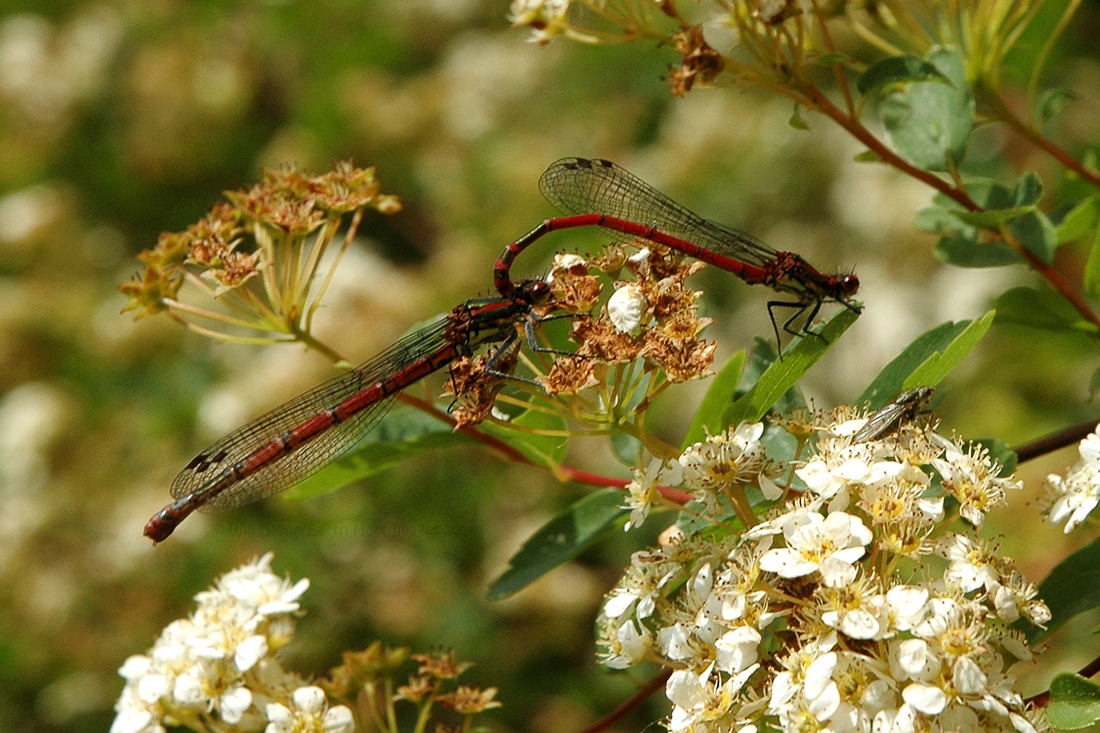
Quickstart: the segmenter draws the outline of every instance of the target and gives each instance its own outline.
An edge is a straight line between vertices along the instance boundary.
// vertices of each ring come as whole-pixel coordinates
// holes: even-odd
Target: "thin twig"
[[[1020,446],[1014,449],[1019,462],[1024,462],[1060,449],[1081,441],[1095,430],[1100,420],[1094,419],[1048,435]]]
[[[637,707],[655,692],[664,687],[673,670],[666,668],[643,686],[631,697],[610,713],[577,733],[598,733],[610,727],[628,713]]]

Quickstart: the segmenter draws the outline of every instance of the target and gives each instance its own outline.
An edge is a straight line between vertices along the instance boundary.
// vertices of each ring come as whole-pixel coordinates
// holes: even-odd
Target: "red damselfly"
[[[856,443],[881,439],[899,430],[903,423],[912,421],[927,407],[934,390],[926,385],[902,392],[894,401],[886,405],[869,417],[867,422],[856,434],[852,440]]]
[[[149,520],[143,533],[156,543],[166,539],[182,521],[194,511],[215,512],[226,511],[285,490],[325,466],[374,427],[386,413],[401,390],[472,352],[481,344],[502,343],[495,354],[505,353],[518,337],[517,325],[524,323],[531,340],[532,306],[546,303],[550,296],[547,283],[538,280],[520,282],[507,297],[473,300],[460,305],[445,318],[404,337],[382,353],[349,372],[287,402],[224,437],[195,457],[175,479],[170,490],[175,499]]]
[[[791,308],[796,311],[783,322],[783,330],[793,334],[804,333],[825,302],[836,302],[859,314],[861,306],[851,301],[860,284],[855,274],[824,275],[795,253],[773,250],[758,239],[746,233],[700,217],[617,165],[604,159],[564,158],[552,164],[539,179],[540,190],[551,204],[569,216],[547,219],[526,235],[508,245],[494,267],[494,283],[502,296],[511,296],[516,287],[510,278],[510,268],[517,255],[550,231],[594,225],[615,241],[625,241],[640,238],[662,244],[737,275],[749,284],[764,284],[776,291],[793,296],[793,301],[771,301],[767,304],[778,341],[779,335],[774,308]],[[801,330],[790,328],[805,312],[810,311]]]

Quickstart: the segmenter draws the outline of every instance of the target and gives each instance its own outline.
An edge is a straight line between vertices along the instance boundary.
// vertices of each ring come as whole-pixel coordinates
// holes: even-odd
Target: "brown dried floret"
[[[673,44],[676,51],[681,54],[681,65],[670,73],[668,80],[673,95],[682,96],[691,90],[696,81],[707,83],[713,81],[724,68],[724,61],[720,53],[705,43],[702,26],[694,26],[678,33],[673,38]]]
[[[342,654],[343,662],[340,666],[332,668],[328,676],[328,682],[323,684],[332,697],[343,698],[356,695],[368,682],[387,678],[401,666],[409,657],[409,647],[394,648],[384,647],[380,641],[375,641],[366,650],[355,652],[346,651]]]
[[[600,281],[589,273],[589,264],[578,255],[558,255],[548,278],[555,305],[561,309],[581,312],[590,310],[599,300],[601,289]]]
[[[443,394],[455,395],[455,404],[451,413],[456,422],[455,430],[481,423],[490,416],[496,397],[508,381],[501,374],[510,374],[518,362],[518,348],[512,347],[498,357],[495,350],[472,358],[465,357],[454,362],[450,370],[450,377]],[[490,368],[488,362],[495,359]]]
[[[628,258],[628,254],[624,245],[617,244],[613,244],[605,247],[599,256],[590,258],[589,264],[593,268],[600,272],[614,276],[626,265]]]
[[[673,382],[684,381],[711,373],[709,368],[713,361],[713,355],[716,348],[716,342],[696,339],[681,339],[671,338],[660,329],[651,329],[645,333],[645,357],[659,365]]]
[[[581,350],[576,355],[562,356],[556,358],[550,372],[541,382],[547,393],[551,395],[558,394],[574,394],[582,390],[599,384],[599,380],[595,376],[596,360]]]
[[[654,316],[659,319],[688,315],[694,317],[697,303],[702,292],[685,287],[682,276],[665,277],[646,288],[646,296],[652,307]]]
[[[605,313],[597,318],[581,318],[574,322],[571,339],[581,346],[577,353],[589,354],[601,362],[611,364],[630,362],[639,357],[644,346],[644,334],[634,336],[617,330]]]
[[[388,214],[400,210],[400,202],[396,197],[379,195],[379,185],[374,176],[374,168],[357,169],[348,161],[339,161],[334,170],[318,176],[308,176],[293,168],[263,171],[263,181],[248,188],[226,193],[226,197],[253,221],[276,227],[293,235],[311,232],[331,216],[336,216],[365,207],[371,207]]]
[[[412,659],[420,665],[419,674],[428,675],[437,679],[455,679],[466,670],[473,666],[473,663],[462,663],[458,662],[454,651],[449,649],[436,651],[430,654],[412,654]]]
[[[480,688],[461,685],[455,691],[438,696],[436,700],[441,704],[452,709],[461,714],[470,715],[476,714],[488,709],[501,707],[502,703],[493,699],[498,689],[493,687],[482,690]]]
[[[408,685],[398,687],[395,698],[409,701],[415,703],[419,703],[430,695],[434,694],[438,687],[437,683],[431,676],[422,674],[417,676],[410,676]]]
[[[248,255],[235,251],[225,253],[219,260],[221,266],[209,268],[203,275],[218,282],[219,286],[214,292],[215,297],[230,289],[238,287],[259,274],[257,268],[260,252],[254,252]]]
[[[158,313],[167,309],[166,300],[175,300],[179,289],[183,283],[183,274],[177,269],[164,270],[158,265],[147,265],[141,278],[135,278],[119,285],[119,290],[130,299],[121,312],[138,310],[135,319]]]

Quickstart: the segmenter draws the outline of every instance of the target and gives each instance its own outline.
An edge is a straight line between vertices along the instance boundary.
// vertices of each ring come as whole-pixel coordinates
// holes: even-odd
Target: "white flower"
[[[612,323],[617,330],[624,333],[632,331],[640,325],[643,317],[648,310],[649,304],[642,290],[635,283],[628,283],[615,291],[607,302],[607,312]]]
[[[1054,525],[1066,519],[1063,531],[1068,534],[1092,512],[1100,502],[1100,426],[1097,431],[1086,437],[1079,445],[1080,460],[1068,471],[1064,479],[1056,474],[1049,475],[1044,485],[1044,494],[1038,503],[1045,519]]]
[[[709,512],[715,512],[718,492],[754,480],[760,473],[764,466],[766,454],[759,440],[763,433],[763,423],[742,423],[735,429],[728,430],[703,442],[697,443],[685,450],[678,460],[683,484],[695,492],[696,498],[706,504]]]
[[[339,705],[331,708],[326,711],[322,718],[322,727],[325,733],[351,733],[355,730],[354,719],[352,712],[347,706]]]
[[[285,646],[293,632],[293,620],[288,614],[298,609],[298,599],[308,586],[308,580],[292,583],[270,572],[271,553],[222,576],[212,588],[195,595],[199,605],[191,617],[167,625],[148,654],[129,657],[119,671],[127,682],[117,705],[116,729],[121,732],[159,732],[163,723],[172,722],[165,711],[181,706],[195,712],[208,728],[222,728],[226,725],[255,728],[261,713],[253,707],[254,691],[247,686],[245,671],[263,678],[264,697],[269,700],[270,690],[301,687],[300,681],[269,656],[271,648]]]
[[[253,696],[250,690],[242,686],[237,686],[229,690],[221,696],[219,706],[222,720],[231,725],[238,724],[252,703]]]
[[[803,515],[808,521],[804,524],[783,530],[788,547],[769,550],[761,557],[760,566],[762,570],[776,573],[785,578],[802,577],[819,570],[826,585],[836,587],[849,583],[854,579],[856,571],[852,564],[865,554],[865,547],[873,538],[871,533],[858,517],[844,512],[835,512],[825,517],[816,512],[808,512]]]
[[[979,531],[982,527],[986,514],[991,508],[1006,506],[1006,489],[1019,490],[1023,486],[1012,478],[1001,478],[997,475],[1000,467],[992,461],[984,448],[974,444],[965,451],[958,445],[933,434],[932,439],[944,448],[944,457],[932,459],[932,464],[940,474],[943,487],[960,502],[960,515]]]
[[[608,654],[602,660],[605,665],[613,669],[624,669],[639,663],[644,659],[652,644],[652,638],[649,631],[645,627],[640,634],[634,621],[628,620],[617,629],[615,639]]]
[[[631,517],[624,527],[625,531],[641,526],[647,518],[653,503],[659,498],[658,483],[667,473],[667,479],[669,483],[674,485],[680,482],[678,466],[673,469],[666,469],[663,460],[655,459],[650,462],[644,473],[634,469],[634,479],[627,487],[628,496],[627,505],[631,510]]]
[[[746,626],[738,626],[722,635],[715,643],[715,664],[719,670],[731,673],[738,673],[756,663],[758,656],[758,648],[763,636],[756,629]]]
[[[902,692],[903,699],[917,711],[929,715],[936,715],[943,712],[947,704],[947,696],[943,690],[933,685],[920,683],[914,683],[907,686]]]
[[[110,733],[164,733],[165,729],[157,722],[155,717],[148,710],[125,710],[119,711],[110,729]]]
[[[829,652],[814,659],[806,669],[803,687],[803,695],[811,712],[817,720],[822,721],[827,720],[837,709],[840,703],[839,691],[836,683],[832,678],[833,672],[836,668],[838,659],[836,652]]]
[[[942,538],[939,547],[939,553],[952,562],[943,575],[945,579],[957,583],[964,592],[970,592],[982,588],[992,592],[1000,585],[999,572],[991,563],[996,557],[996,553],[985,548],[979,540],[960,534],[952,534]]]
[[[318,729],[334,733],[348,733],[355,728],[350,710],[343,706],[337,706],[326,710],[326,700],[323,690],[315,686],[303,686],[295,689],[291,696],[292,707],[281,703],[269,703],[266,707],[266,712],[269,722],[265,733],[288,733]]]
[[[514,26],[528,25],[533,28],[532,35],[530,40],[541,43],[546,43],[551,38],[564,32],[568,27],[567,17],[571,0],[513,0],[508,18]]]
[[[267,638],[261,635],[253,635],[246,639],[237,647],[234,657],[234,662],[237,668],[243,672],[247,671],[253,667],[262,657],[266,655],[269,649]]]
[[[941,661],[924,639],[906,639],[891,645],[890,665],[895,679],[902,680],[912,679],[917,680],[929,680],[936,676],[941,668]]]

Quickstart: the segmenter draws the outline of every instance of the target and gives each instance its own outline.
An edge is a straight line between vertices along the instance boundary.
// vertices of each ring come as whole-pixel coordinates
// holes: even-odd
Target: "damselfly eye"
[[[841,290],[847,295],[853,295],[858,291],[860,283],[858,278],[855,274],[841,276],[837,280],[838,284]]]
[[[550,285],[546,282],[541,280],[537,280],[530,283],[527,289],[527,296],[529,300],[535,303],[541,303],[546,301],[550,297],[551,293]]]

